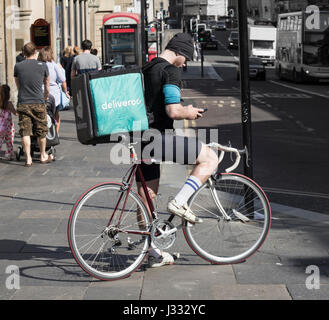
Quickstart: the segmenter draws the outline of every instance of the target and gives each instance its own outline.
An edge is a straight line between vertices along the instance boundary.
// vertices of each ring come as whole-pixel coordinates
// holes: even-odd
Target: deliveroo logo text
[[[108,103],[106,102],[103,104],[102,104],[101,108],[104,110],[120,108],[124,107],[137,106],[141,104],[142,103],[141,99],[137,98],[139,99],[132,100],[116,101],[112,101]]]

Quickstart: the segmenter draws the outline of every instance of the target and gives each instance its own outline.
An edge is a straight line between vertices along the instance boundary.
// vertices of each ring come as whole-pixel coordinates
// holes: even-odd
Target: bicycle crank
[[[164,250],[170,248],[174,243],[176,239],[176,233],[177,229],[170,221],[158,219],[153,222],[151,232],[151,240],[153,245],[157,248],[161,250]]]

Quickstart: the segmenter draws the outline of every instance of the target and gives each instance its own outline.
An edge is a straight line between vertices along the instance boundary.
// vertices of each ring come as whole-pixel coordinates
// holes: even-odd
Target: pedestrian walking
[[[73,47],[71,46],[67,46],[69,47],[65,48],[63,56],[61,58],[61,64],[65,71],[66,80],[67,84],[67,88],[68,92],[71,92],[71,70],[73,61],[75,56],[73,51]]]
[[[12,114],[17,115],[17,113],[10,99],[10,87],[7,85],[2,85],[0,88],[0,152],[4,143],[6,144],[7,150],[5,154],[5,158],[10,161],[14,160],[14,151],[13,146],[15,133],[15,129],[14,124],[12,120]]]
[[[40,50],[38,60],[46,63],[49,71],[50,83],[50,89],[49,93],[55,98],[56,110],[56,130],[58,134],[60,126],[61,121],[59,112],[62,107],[61,105],[61,100],[62,90],[68,99],[70,99],[70,96],[67,87],[66,79],[65,75],[65,71],[62,66],[56,63],[53,56],[53,51],[51,47],[46,47]]]
[[[83,73],[101,70],[102,68],[99,57],[96,56],[92,54],[91,55],[92,43],[90,40],[84,40],[82,43],[81,47],[83,52],[74,58],[73,64],[72,65],[71,78]]]
[[[73,51],[75,57],[79,55],[81,52],[80,48],[78,46],[74,46]]]
[[[26,60],[16,64],[14,70],[14,74],[16,85],[18,89],[18,103],[17,110],[19,118],[20,136],[21,134],[23,147],[26,155],[26,160],[25,167],[32,167],[31,146],[31,136],[36,136],[40,151],[40,163],[45,164],[51,162],[53,159],[53,155],[48,155],[46,152],[46,136],[48,132],[46,107],[45,102],[48,98],[49,92],[49,71],[46,63],[37,60],[38,53],[35,45],[30,42],[25,45],[23,50]]]
[[[198,40],[198,38],[194,43],[196,56],[196,60],[199,62],[201,59],[201,46]]]
[[[91,54],[95,55],[96,57],[98,54],[98,50],[96,48],[92,48],[91,50]]]
[[[16,63],[17,63],[21,62],[25,60],[25,57],[23,51],[23,47],[21,51],[21,52],[16,58]]]

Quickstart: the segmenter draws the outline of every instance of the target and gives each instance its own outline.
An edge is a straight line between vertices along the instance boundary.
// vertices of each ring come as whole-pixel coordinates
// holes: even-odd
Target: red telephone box
[[[102,55],[104,64],[125,65],[142,65],[141,48],[140,14],[132,13],[113,13],[103,16],[103,28],[102,32],[103,34]]]

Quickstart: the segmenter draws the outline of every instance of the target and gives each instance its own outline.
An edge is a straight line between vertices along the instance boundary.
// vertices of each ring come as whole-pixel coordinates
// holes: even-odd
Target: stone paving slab
[[[11,300],[82,300],[85,293],[87,289],[83,287],[54,287],[50,286],[34,287],[30,287],[26,286],[21,289],[16,291]]]
[[[128,278],[117,281],[100,281],[92,283],[89,287],[84,297],[85,300],[139,300],[143,287],[143,283],[145,275],[144,271],[137,271]]]
[[[22,248],[20,252],[24,253],[28,253],[51,252],[69,252],[69,247],[67,238],[67,234],[41,234],[43,235],[32,234],[27,244]]]
[[[216,285],[211,288],[213,293],[213,299],[220,300],[292,300],[291,296],[285,285],[281,284],[277,285],[239,285]]]
[[[21,232],[24,234],[41,233],[46,234],[50,234],[55,232],[61,220],[57,219],[46,219],[48,220],[42,219],[38,220],[26,219],[22,219],[18,222],[17,221],[11,222],[4,226],[2,224],[0,227],[0,234],[2,234],[8,231],[14,232]]]
[[[203,266],[178,266],[174,265],[161,269],[148,269],[145,275],[142,294],[141,297],[142,300],[154,300],[152,299],[163,300],[167,299],[174,300],[178,299],[185,300],[191,300],[214,299],[211,288],[217,284],[222,284],[233,285],[236,283],[234,274],[231,266],[221,266],[221,267],[209,265]]]
[[[235,273],[236,279],[239,284],[304,284],[308,276],[305,272],[306,270],[306,266],[299,266],[271,265],[258,265],[238,264],[233,266]],[[321,282],[325,284],[329,284],[329,279],[326,275],[326,269],[322,266],[318,266],[320,269],[320,273],[324,272],[325,276],[321,277]]]
[[[298,284],[289,284],[288,283],[287,288],[294,300],[329,300],[329,285],[320,283],[320,287],[319,289],[313,288],[315,289],[307,289],[306,285]]]

